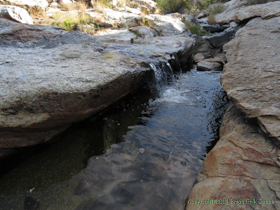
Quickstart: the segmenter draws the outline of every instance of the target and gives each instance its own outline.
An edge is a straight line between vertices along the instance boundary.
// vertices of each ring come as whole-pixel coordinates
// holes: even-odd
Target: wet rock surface
[[[147,40],[141,45],[135,45],[119,43],[109,47],[100,43],[91,35],[77,31],[67,32],[57,27],[24,25],[6,20],[0,19],[1,54],[4,55],[0,58],[1,86],[0,84],[1,100],[0,125],[1,131],[0,148],[8,148],[28,146],[48,141],[53,136],[62,131],[72,123],[86,118],[109,105],[125,95],[145,84],[152,73],[149,63],[164,63],[177,57],[182,57],[182,65],[187,64],[189,52],[193,45],[194,39],[183,35],[176,36],[172,39],[164,37],[158,37]]]
[[[279,107],[280,103],[279,92],[280,88],[279,83],[279,68],[280,64],[279,60],[280,56],[279,29],[274,27],[280,23],[280,17],[264,20],[260,18],[253,19],[243,28],[237,32],[235,39],[224,46],[228,62],[225,66],[223,75],[221,79],[222,85],[228,96],[235,104],[238,109],[245,113],[247,117],[257,119],[259,124],[264,132],[270,137],[274,138],[277,145],[280,146],[280,109]]]
[[[262,133],[258,125],[253,123],[248,123],[246,117],[237,110],[235,106],[231,106],[227,111],[223,119],[222,125],[220,129],[220,139],[215,147],[207,156],[205,160],[204,165],[198,177],[195,185],[187,199],[187,210],[198,209],[198,206],[191,202],[196,200],[202,201],[213,200],[212,204],[205,205],[205,203],[200,204],[199,209],[236,209],[238,205],[239,209],[280,209],[280,198],[279,194],[280,184],[280,176],[279,178],[280,164],[278,158],[280,151],[273,141]]]

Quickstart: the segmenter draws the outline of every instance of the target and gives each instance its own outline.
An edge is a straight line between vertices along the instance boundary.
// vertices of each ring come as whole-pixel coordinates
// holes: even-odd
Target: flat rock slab
[[[187,205],[185,210],[210,209],[255,209],[257,210],[280,209],[280,178],[279,174],[280,168],[280,151],[270,139],[259,133],[259,126],[252,124],[248,124],[247,119],[233,106],[228,108],[223,120],[220,130],[220,139],[216,145],[207,156],[204,162],[204,165],[197,178],[197,182],[186,200]],[[204,202],[199,205],[195,205],[195,201],[207,201],[208,199],[211,203]]]
[[[247,117],[257,119],[259,124],[264,132],[274,139],[277,145],[280,146],[280,81],[280,30],[278,26],[280,25],[280,17],[265,20],[258,18],[251,20],[245,27],[238,31],[234,39],[224,46],[228,62],[224,67],[224,73],[221,79],[222,86],[227,93],[229,98],[235,103],[236,107],[246,114]]]
[[[149,63],[163,64],[177,56],[187,59],[194,42],[192,38],[181,35],[170,38],[162,37],[157,37],[136,45],[118,43],[114,45],[102,44],[89,34],[76,31],[68,32],[56,27],[49,26],[25,25],[6,20],[0,18],[0,143],[0,148],[13,148],[33,145],[47,141],[73,123],[84,119],[106,107],[132,91],[144,85],[151,78],[152,70]]]

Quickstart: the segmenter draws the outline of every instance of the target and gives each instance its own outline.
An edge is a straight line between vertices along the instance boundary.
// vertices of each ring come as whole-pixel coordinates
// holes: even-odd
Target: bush
[[[198,26],[200,25],[192,24],[188,21],[185,22],[185,23],[187,27],[186,30],[188,30],[193,34],[197,34],[199,36],[207,35],[211,33],[209,32],[208,32],[200,28],[202,27]]]
[[[188,0],[156,0],[158,8],[160,9],[161,13],[165,14],[177,12],[182,12],[187,9],[189,10],[190,9],[189,2]]]
[[[215,18],[215,14],[210,14],[208,17],[208,22],[210,25],[214,25],[218,23],[216,22]]]

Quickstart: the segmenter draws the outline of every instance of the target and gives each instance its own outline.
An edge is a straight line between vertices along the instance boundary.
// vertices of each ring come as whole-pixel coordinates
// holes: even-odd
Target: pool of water
[[[203,163],[206,154],[211,148],[217,138],[219,125],[227,104],[226,96],[220,85],[221,72],[212,71],[202,72],[191,70],[191,71],[178,75],[176,80],[167,84],[157,84],[158,90],[153,87],[151,90],[143,89],[136,94],[125,99],[115,104],[108,109],[79,124],[74,125],[61,135],[57,137],[57,141],[44,147],[40,152],[29,157],[3,175],[0,179],[0,209],[49,209],[53,210],[70,209],[84,210],[91,209],[122,210],[131,209],[164,210],[173,210],[184,209],[185,200]]]

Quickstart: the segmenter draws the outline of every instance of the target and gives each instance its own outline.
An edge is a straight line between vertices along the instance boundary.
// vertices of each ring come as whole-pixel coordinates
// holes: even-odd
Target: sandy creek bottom
[[[154,90],[143,89],[112,106],[107,110],[71,127],[57,138],[59,140],[45,146],[5,173],[0,179],[0,210],[32,209],[69,210],[73,209],[82,210],[124,210],[128,209],[145,210],[184,210],[185,200],[192,187],[206,154],[217,138],[218,130],[227,102],[225,94],[221,88],[220,81],[221,72],[212,71],[202,72],[192,70],[186,73],[178,74],[176,80],[165,85],[157,85],[161,90]]]

